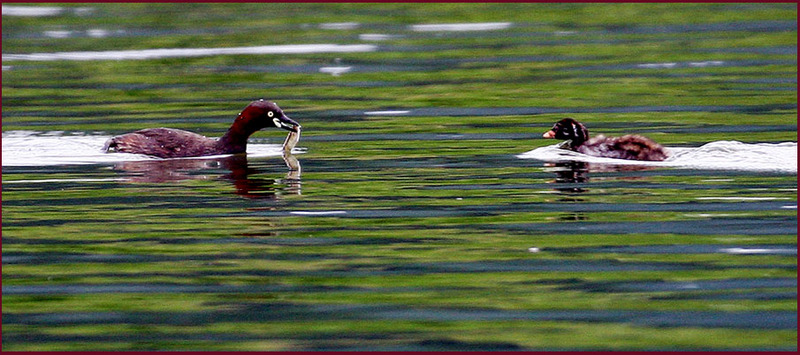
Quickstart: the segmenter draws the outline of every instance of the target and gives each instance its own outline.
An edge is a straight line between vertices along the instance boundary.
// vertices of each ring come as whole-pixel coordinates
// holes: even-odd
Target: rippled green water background
[[[717,140],[777,143],[797,140],[797,13],[795,4],[64,4],[52,17],[7,16],[3,8],[2,132],[30,131],[33,150],[38,136],[108,136],[142,128],[168,126],[219,137],[248,101],[262,97],[276,101],[303,126],[301,173],[288,171],[280,157],[243,157],[71,165],[2,166],[2,346],[4,351],[25,350],[797,350],[797,175],[782,173],[551,164],[515,156],[555,142],[539,138],[559,118],[569,115],[587,123],[595,134],[642,133],[669,147],[694,147]],[[265,55],[222,55],[134,60],[6,60],[17,54],[153,49],[241,47],[292,44],[375,45],[369,52]],[[417,24],[494,23],[498,30],[428,31]],[[255,144],[280,144],[283,133],[266,129],[250,138]]]

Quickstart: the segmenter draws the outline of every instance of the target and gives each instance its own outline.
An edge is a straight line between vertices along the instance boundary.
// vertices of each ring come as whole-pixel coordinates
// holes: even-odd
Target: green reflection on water
[[[784,4],[621,4],[617,5],[437,4],[326,5],[92,4],[94,15],[3,19],[5,53],[309,43],[353,43],[360,33],[379,31],[402,35],[379,52],[280,56],[226,56],[112,62],[4,62],[3,131],[21,130],[117,133],[152,126],[171,126],[214,136],[224,131],[237,111],[256,96],[274,99],[304,126],[301,187],[292,186],[280,159],[249,159],[246,177],[232,177],[229,169],[210,166],[162,183],[141,179],[142,172],[104,166],[25,168],[3,168],[3,224],[4,350],[307,350],[312,349],[463,350],[566,349],[658,350],[687,349],[796,349],[796,328],[656,326],[629,321],[523,320],[369,319],[369,310],[344,319],[304,312],[248,315],[248,310],[286,306],[380,306],[427,310],[433,317],[452,311],[712,311],[723,319],[738,312],[796,312],[796,287],[607,292],[565,287],[595,282],[631,282],[796,279],[796,255],[708,253],[557,252],[555,248],[645,245],[718,245],[722,248],[772,245],[796,249],[796,235],[781,232],[796,225],[796,176],[744,172],[590,169],[586,182],[557,183],[557,174],[540,162],[515,159],[514,155],[554,142],[535,139],[563,114],[481,116],[331,116],[337,109],[358,112],[413,108],[549,107],[566,108],[729,105],[747,107],[796,104],[796,80],[795,54],[760,54],[751,48],[796,47],[796,27],[764,31],[731,29],[654,33],[642,30],[653,26],[743,24],[795,21],[797,6]],[[667,146],[694,146],[717,139],[750,142],[797,141],[796,129],[776,130],[765,127],[796,125],[796,108],[749,112],[638,112],[569,114],[600,126],[592,133],[621,134],[640,129]],[[366,63],[420,66],[397,71],[351,72],[338,77],[317,73],[278,73],[259,71],[258,66],[332,65],[337,57],[343,65]],[[151,35],[93,38],[44,39],[21,36],[57,26],[78,30],[105,25],[112,18],[122,28],[156,31]],[[410,32],[406,26],[419,23],[510,21],[518,25],[505,32],[432,35]],[[692,228],[734,220],[753,230],[747,233],[645,233],[632,227],[642,222],[669,222]],[[183,319],[214,312],[242,315],[242,319],[179,325],[168,322],[101,321],[102,317],[149,315]],[[712,61],[771,61],[770,63],[666,69],[613,68],[621,64]],[[498,139],[402,139],[413,134],[500,134]],[[318,28],[319,22],[361,22],[363,29],[334,31]],[[502,227],[520,223],[564,227],[567,233]],[[691,132],[706,126],[753,125],[752,130]],[[272,130],[255,134],[254,141],[279,144],[282,138]],[[475,59],[559,55],[547,60],[480,61]],[[87,322],[46,322],[87,312]],[[80,178],[124,178],[136,181],[79,182]],[[592,227],[617,222],[613,232],[596,233]],[[155,291],[125,293],[118,290],[138,285]],[[323,216],[296,215],[297,211],[346,213]],[[181,286],[209,286],[211,291],[188,292]],[[376,134],[397,134],[401,139],[373,139]],[[401,46],[427,46],[428,50],[400,51]],[[98,285],[111,287],[109,292],[86,293]],[[24,317],[41,313],[43,324]],[[63,179],[59,184],[23,181]],[[502,134],[530,134],[503,140]],[[271,14],[253,20],[247,13]],[[706,52],[718,48],[744,51]]]

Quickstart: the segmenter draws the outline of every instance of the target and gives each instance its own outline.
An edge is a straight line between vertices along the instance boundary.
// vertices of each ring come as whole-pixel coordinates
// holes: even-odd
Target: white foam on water
[[[91,7],[78,7],[70,8],[47,6],[28,6],[2,5],[2,16],[33,17],[43,17],[56,16],[71,12],[72,13],[79,16],[87,16],[92,14],[95,9]]]
[[[730,254],[746,255],[765,254],[796,254],[798,250],[794,249],[784,249],[780,248],[776,249],[762,248],[724,248],[719,250],[719,252]]]
[[[417,32],[454,32],[477,31],[482,31],[501,30],[510,28],[512,24],[511,22],[490,22],[486,23],[465,23],[443,24],[424,24],[410,25],[409,30]]]
[[[291,211],[290,214],[298,215],[311,216],[320,216],[335,215],[346,214],[346,211],[340,211],[336,210],[338,211]]]
[[[89,37],[98,38],[103,38],[108,36],[112,33],[110,31],[103,29],[98,29],[90,29],[86,31],[86,33]]]
[[[72,31],[62,30],[50,30],[48,31],[44,31],[44,36],[52,38],[66,38],[70,37],[73,33]]]
[[[566,36],[578,34],[578,32],[576,31],[556,31],[555,30],[554,35],[559,36]]]
[[[715,141],[696,148],[674,147],[666,147],[671,155],[666,161],[641,161],[596,157],[560,148],[556,145],[541,147],[516,156],[522,159],[534,159],[549,162],[577,161],[590,163],[614,165],[630,165],[660,167],[671,167],[696,169],[755,171],[789,173],[797,174],[797,142],[767,143],[744,143],[736,141]]]
[[[85,135],[65,136],[58,132],[48,134],[40,132],[26,131],[11,131],[2,133],[2,166],[40,166],[100,164],[130,161],[164,160],[159,158],[139,154],[117,153],[105,153],[102,149],[106,141],[111,136]],[[283,156],[282,144],[247,144],[247,156],[253,158],[264,157]],[[211,159],[223,157],[228,155],[201,157]],[[292,153],[303,153],[303,149],[296,149]],[[198,159],[196,157],[176,158],[174,159]]]
[[[47,61],[64,60],[77,61],[100,60],[139,60],[182,57],[195,57],[221,55],[254,55],[277,54],[302,54],[372,52],[377,50],[377,46],[365,44],[344,45],[334,44],[297,44],[293,45],[275,45],[244,47],[206,48],[176,48],[133,50],[105,51],[55,52],[51,53],[3,54],[2,61]]]
[[[360,27],[360,23],[354,22],[343,22],[339,23],[323,23],[319,25],[319,29],[332,30],[351,30],[356,29]]]
[[[672,62],[668,63],[652,63],[638,64],[637,67],[640,68],[652,69],[669,68],[673,68],[677,66],[679,64]]]
[[[61,7],[49,7],[27,6],[22,6],[2,5],[2,16],[34,17],[40,17],[55,16],[61,14],[65,9]]]
[[[353,67],[349,66],[339,66],[335,67],[320,67],[319,72],[323,73],[330,74],[333,76],[340,76],[340,75],[351,71]]]
[[[43,32],[43,36],[53,38],[66,38],[83,36],[87,36],[93,38],[102,38],[107,37],[113,34],[112,32],[104,29],[95,28],[97,29],[91,29],[84,31],[62,30],[48,30]],[[119,30],[115,33],[124,33],[124,31]]]
[[[687,64],[691,67],[701,67],[716,66],[720,66],[725,64],[725,62],[723,61],[703,61],[699,62],[690,62]]]
[[[382,116],[401,115],[405,115],[410,113],[410,111],[406,110],[387,110],[385,111],[368,111],[364,112],[365,115],[378,116]]]
[[[379,34],[374,34],[368,33],[370,34],[359,34],[359,39],[363,41],[384,41],[401,38],[403,37],[399,35]]]

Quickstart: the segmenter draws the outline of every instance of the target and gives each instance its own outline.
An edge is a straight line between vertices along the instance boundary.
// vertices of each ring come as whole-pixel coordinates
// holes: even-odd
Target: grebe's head
[[[294,132],[299,132],[301,127],[299,123],[286,116],[282,109],[275,103],[262,99],[252,102],[241,112],[237,118],[237,122],[241,122],[241,124],[255,128],[256,130],[272,126]]]
[[[555,123],[551,130],[543,134],[543,138],[553,138],[567,140],[572,140],[572,145],[579,145],[587,140],[588,140],[588,129],[581,123],[571,118],[566,118]]]

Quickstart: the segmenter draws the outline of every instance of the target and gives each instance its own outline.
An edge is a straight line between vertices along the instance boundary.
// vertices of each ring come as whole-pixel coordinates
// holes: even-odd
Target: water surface
[[[224,350],[419,350],[424,351],[549,350],[797,350],[797,187],[796,4],[297,4],[94,4],[87,6],[3,7],[2,263],[3,275],[3,350]],[[175,127],[218,138],[248,102],[262,97],[273,100],[304,126],[304,135],[290,159],[281,155],[282,132],[266,129],[251,136],[247,154],[179,159],[101,152],[107,137],[148,127]],[[585,156],[560,149],[540,135],[565,115],[583,121],[595,135],[643,134],[666,146],[674,155],[665,162],[633,162]]]

